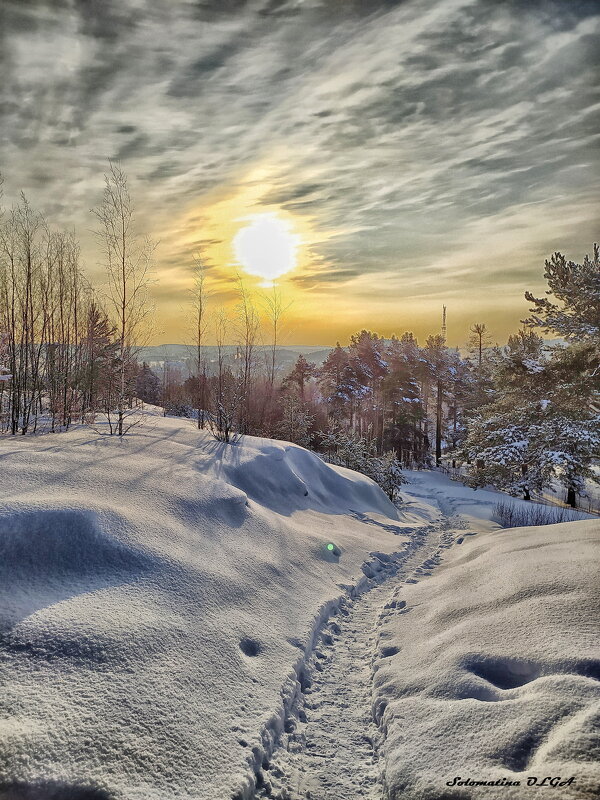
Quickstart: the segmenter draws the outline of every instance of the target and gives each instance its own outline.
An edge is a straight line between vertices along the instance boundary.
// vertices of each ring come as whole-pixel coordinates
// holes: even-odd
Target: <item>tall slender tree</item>
[[[210,293],[207,287],[207,272],[206,267],[200,257],[195,257],[194,262],[194,282],[190,294],[193,318],[193,330],[195,349],[196,375],[197,379],[196,388],[197,426],[200,430],[205,427],[208,402],[207,385],[206,360],[204,354],[204,347],[208,324],[208,304]]]
[[[135,346],[139,343],[143,322],[148,312],[149,269],[155,245],[147,238],[140,236],[135,227],[134,207],[128,187],[127,177],[118,164],[111,162],[106,176],[102,203],[92,211],[98,221],[97,237],[103,253],[108,285],[108,299],[114,315],[119,343],[119,369],[120,381],[117,402],[117,422],[114,428],[109,418],[110,431],[123,436],[129,428],[126,424],[128,391],[127,378],[131,371],[131,362],[134,357]]]

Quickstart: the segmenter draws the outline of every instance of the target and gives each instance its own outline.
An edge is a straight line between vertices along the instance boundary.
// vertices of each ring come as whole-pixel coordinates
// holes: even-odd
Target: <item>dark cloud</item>
[[[74,7],[79,17],[79,24],[80,30],[84,35],[94,37],[105,41],[109,43],[117,41],[123,37],[124,32],[132,30],[140,20],[140,16],[135,8],[128,8],[128,5],[120,0],[74,0]]]

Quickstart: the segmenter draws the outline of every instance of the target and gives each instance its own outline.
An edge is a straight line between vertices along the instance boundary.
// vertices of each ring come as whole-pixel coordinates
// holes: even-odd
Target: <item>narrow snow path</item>
[[[436,497],[441,513],[439,521],[416,532],[414,543],[392,577],[373,587],[357,598],[342,603],[338,612],[323,628],[300,679],[300,689],[285,725],[285,732],[259,782],[254,798],[269,797],[282,800],[380,800],[383,796],[379,772],[378,753],[381,735],[373,717],[372,704],[372,664],[378,645],[378,628],[388,602],[395,599],[404,583],[417,581],[441,560],[441,551],[454,541],[456,528],[462,527],[458,518],[448,516],[454,512],[441,499]]]

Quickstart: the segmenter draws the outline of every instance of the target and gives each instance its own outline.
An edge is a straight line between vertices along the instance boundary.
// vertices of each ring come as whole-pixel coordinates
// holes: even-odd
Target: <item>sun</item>
[[[264,279],[263,286],[272,286],[274,281],[295,268],[297,263],[297,251],[302,238],[293,232],[291,224],[274,213],[261,213],[248,217],[249,224],[239,230],[232,241],[236,260],[247,273]]]

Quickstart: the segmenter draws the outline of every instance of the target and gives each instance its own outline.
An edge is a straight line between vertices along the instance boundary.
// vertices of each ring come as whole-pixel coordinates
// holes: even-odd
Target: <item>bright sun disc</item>
[[[272,285],[273,281],[293,269],[296,265],[296,251],[300,241],[300,236],[291,232],[291,225],[272,212],[253,216],[251,223],[237,232],[233,244],[236,259],[246,272],[264,279],[266,285]]]

